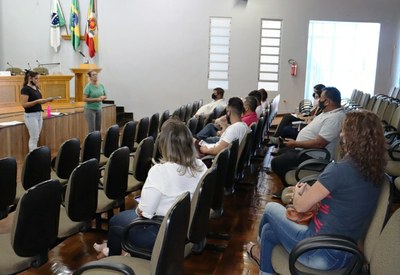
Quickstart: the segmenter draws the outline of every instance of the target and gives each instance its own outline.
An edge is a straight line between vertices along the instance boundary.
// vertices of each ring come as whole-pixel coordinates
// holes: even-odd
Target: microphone
[[[29,62],[27,64],[30,70],[32,70],[32,69]]]
[[[15,67],[9,63],[9,62],[5,63],[11,67]]]
[[[37,59],[36,62],[38,65],[39,68],[41,65],[41,64]]]
[[[79,51],[79,53],[82,57],[86,58],[85,54],[82,53],[82,51]]]

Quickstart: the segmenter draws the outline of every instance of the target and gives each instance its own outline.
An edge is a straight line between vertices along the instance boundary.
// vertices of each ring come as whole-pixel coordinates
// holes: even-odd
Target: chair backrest
[[[378,201],[376,209],[371,221],[365,238],[364,245],[364,254],[367,262],[369,263],[373,254],[374,250],[376,246],[379,241],[379,236],[382,230],[384,224],[387,219],[387,215],[389,210],[390,202],[390,183],[386,176],[384,180],[381,184],[381,192]]]
[[[165,110],[162,114],[160,118],[159,127],[159,131],[160,131],[162,126],[164,123],[164,122],[168,120],[170,116],[169,114],[169,110]]]
[[[194,101],[193,104],[192,108],[191,117],[193,117],[195,115],[199,108],[199,103],[198,101]]]
[[[57,237],[61,201],[62,187],[58,180],[47,180],[34,186],[26,191],[21,198],[18,203],[13,222],[11,237],[12,247],[17,255],[23,257],[32,257],[40,254],[47,253],[49,248],[54,245]]]
[[[11,157],[8,157],[0,159],[0,219],[6,217],[8,213],[9,207],[14,202],[16,195],[16,190],[17,168],[17,163],[15,158]]]
[[[195,117],[193,117],[188,120],[187,125],[188,128],[192,134],[193,135],[197,134],[196,133],[198,123],[198,119]]]
[[[389,125],[396,129],[396,130],[400,130],[400,106],[398,106],[395,110],[390,120]]]
[[[159,134],[154,142],[153,155],[153,160],[157,163],[158,163],[162,156],[161,157],[161,152],[159,148],[159,140],[160,136]]]
[[[380,235],[373,254],[371,258],[370,267],[370,274],[374,275],[389,274],[398,274],[399,270],[400,241],[400,209],[398,209],[390,218],[388,222]]]
[[[390,123],[392,118],[395,111],[398,106],[398,104],[394,102],[391,102],[387,107],[384,113],[383,112],[382,121],[387,124],[389,124]]]
[[[252,130],[248,132],[239,145],[238,158],[236,169],[237,173],[243,172],[242,171],[247,163],[249,156],[250,147],[252,143],[252,141],[254,134],[255,125],[252,125],[251,129]]]
[[[370,99],[370,94],[368,93],[363,93],[361,98],[359,104],[362,108],[365,108],[368,103]]]
[[[223,206],[224,188],[224,184],[227,177],[229,162],[230,148],[228,147],[219,152],[216,156],[213,161],[213,166],[215,165],[217,168],[216,175],[216,179],[214,191],[214,194],[212,202],[212,209],[217,210],[221,209]]]
[[[230,147],[230,153],[229,158],[228,169],[226,178],[225,183],[225,187],[227,190],[231,190],[233,186],[235,181],[237,160],[239,155],[239,140],[237,139],[232,142],[232,143]]]
[[[80,147],[80,141],[76,138],[72,138],[62,143],[59,149],[57,156],[55,160],[55,171],[58,177],[62,179],[68,179],[74,169],[79,165]]]
[[[262,116],[258,121],[256,126],[255,129],[254,136],[250,151],[250,157],[252,157],[255,153],[255,152],[259,147],[261,142],[263,131],[264,123],[264,119]]]
[[[378,109],[376,115],[377,113],[377,115],[381,120],[383,119],[383,115],[385,111],[389,104],[389,100],[383,100],[380,105]]]
[[[153,138],[150,136],[141,141],[136,151],[133,163],[133,169],[132,167],[134,177],[138,180],[142,182],[143,182],[147,179],[148,171],[150,170],[152,163],[153,154],[154,146],[154,142]]]
[[[46,180],[50,179],[51,169],[51,154],[50,149],[46,146],[42,146],[33,150],[26,155],[23,165],[21,176],[21,181],[24,188],[26,190],[35,185]]]
[[[225,107],[223,106],[218,106],[214,108],[213,113],[215,119],[220,117],[223,113],[225,111]]]
[[[110,156],[106,164],[103,183],[106,196],[110,199],[116,200],[124,198],[126,193],[127,187],[129,168],[129,155],[130,153],[128,147],[121,147],[114,151]]]
[[[109,127],[106,132],[105,138],[103,142],[103,152],[104,156],[108,158],[115,150],[119,148],[119,126],[116,124]]]
[[[189,103],[187,104],[186,105],[185,120],[186,122],[193,116],[191,115],[192,113],[193,106],[192,103]]]
[[[101,135],[100,131],[93,131],[86,136],[82,146],[81,155],[81,161],[83,162],[93,158],[97,159],[98,161],[100,160],[101,146]]]
[[[205,116],[202,114],[201,113],[198,117],[198,122],[196,132],[197,133],[204,128],[205,124]]]
[[[149,128],[149,118],[147,117],[142,117],[144,118],[140,119],[138,127],[136,139],[136,143],[140,143],[142,140],[148,136]]]
[[[200,182],[195,191],[192,198],[190,212],[191,212],[190,217],[188,234],[188,238],[190,242],[195,243],[199,243],[203,241],[206,237],[208,230],[208,224],[210,211],[213,198],[214,191],[214,187],[216,183],[216,174],[217,170],[215,166],[210,167],[201,179]]]
[[[99,171],[98,162],[95,158],[84,162],[74,169],[68,181],[65,196],[65,208],[68,216],[73,222],[89,221],[93,218],[96,212],[98,195]]]
[[[377,114],[378,112],[378,110],[381,104],[384,100],[383,98],[377,98],[374,105],[373,106],[371,110],[373,113]]]
[[[186,114],[186,105],[182,105],[180,108],[179,113],[179,117],[182,122],[185,122]]]
[[[190,196],[189,192],[185,192],[177,198],[177,199],[165,216],[159,230],[152,253],[150,267],[151,269],[150,274],[159,275],[163,274],[168,275],[183,274],[184,250],[188,228],[190,212]]]
[[[376,96],[372,96],[369,100],[366,106],[365,107],[366,110],[372,111],[372,110],[377,99],[377,97]]]
[[[159,117],[159,113],[156,113],[152,115],[150,119],[148,135],[149,136],[153,137],[154,141],[155,140],[158,134],[158,128],[160,119]]]
[[[137,123],[136,121],[129,121],[124,125],[121,138],[120,147],[122,147],[127,146],[131,153],[132,152],[134,151],[134,144],[136,135]]]

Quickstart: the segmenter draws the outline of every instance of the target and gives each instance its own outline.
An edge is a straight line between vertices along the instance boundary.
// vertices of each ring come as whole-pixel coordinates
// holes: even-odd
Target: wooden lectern
[[[83,92],[84,88],[88,82],[88,80],[87,73],[92,70],[99,72],[101,71],[101,68],[99,68],[94,64],[80,64],[79,68],[73,68],[69,69],[75,74],[75,102],[82,102],[83,100]]]

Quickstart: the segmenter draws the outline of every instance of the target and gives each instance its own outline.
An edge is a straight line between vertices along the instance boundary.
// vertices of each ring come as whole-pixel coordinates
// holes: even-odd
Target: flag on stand
[[[70,19],[70,20],[71,40],[74,51],[75,50],[79,47],[80,43],[80,37],[79,18],[79,5],[77,0],[72,0],[71,6]]]
[[[54,48],[55,52],[57,52],[60,45],[61,37],[61,27],[65,26],[65,19],[60,5],[58,0],[53,0],[52,3],[51,10],[51,14],[50,35],[50,46]]]
[[[97,1],[95,0],[90,0],[90,4],[89,4],[87,20],[86,27],[86,36],[85,40],[87,45],[89,49],[89,54],[92,59],[98,50],[98,46],[97,21],[96,15],[97,7]]]

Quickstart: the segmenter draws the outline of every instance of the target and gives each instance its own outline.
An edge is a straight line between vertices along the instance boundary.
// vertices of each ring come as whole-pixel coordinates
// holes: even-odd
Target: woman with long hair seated
[[[319,210],[308,225],[301,225],[286,219],[286,208],[280,204],[272,202],[267,204],[259,227],[259,245],[250,242],[247,246],[247,251],[250,257],[260,264],[260,274],[274,274],[271,259],[272,252],[275,245],[281,244],[289,253],[299,241],[308,237],[323,234],[343,235],[357,242],[363,239],[375,210],[380,192],[380,185],[384,177],[384,169],[386,162],[385,140],[380,120],[375,114],[367,111],[348,112],[343,124],[340,136],[343,153],[343,159],[338,162],[330,163],[312,186],[302,183],[296,185],[293,195],[293,205],[298,212],[305,212],[320,202]],[[342,268],[348,263],[352,256],[346,252],[329,249],[318,249],[306,253],[299,258],[300,262],[309,267],[324,270]]]
[[[138,217],[142,217],[150,219],[156,216],[164,216],[172,205],[178,196],[184,192],[189,191],[192,196],[207,168],[203,162],[196,158],[197,154],[192,141],[193,138],[188,128],[181,122],[175,119],[171,119],[164,123],[161,129],[159,141],[159,148],[162,156],[161,163],[155,165],[150,169],[141,193],[141,198],[138,207],[132,210],[126,210],[111,218],[109,225],[108,238],[108,242],[103,244],[94,244],[94,248],[101,253],[98,258],[109,255],[120,255],[122,251],[121,242],[124,228]],[[159,229],[158,226],[136,226],[131,230],[129,240],[136,246],[151,251],[154,245],[157,234]]]

